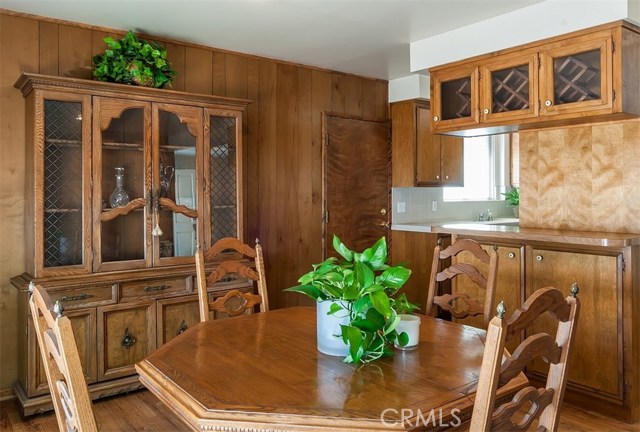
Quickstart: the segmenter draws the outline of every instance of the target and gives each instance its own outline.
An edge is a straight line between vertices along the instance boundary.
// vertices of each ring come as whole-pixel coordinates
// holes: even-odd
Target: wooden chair
[[[488,324],[494,305],[494,298],[498,261],[497,247],[490,253],[484,250],[479,243],[471,239],[460,239],[442,251],[439,240],[434,250],[426,309],[426,315],[435,314],[434,304],[451,313],[453,318],[462,319],[471,316],[483,315],[485,328]],[[465,275],[478,286],[485,290],[484,304],[463,292],[455,292],[451,294],[436,295],[438,284],[446,280],[453,279],[460,275]],[[441,260],[452,258],[465,251],[470,252],[475,258],[488,265],[488,273],[486,277],[472,264],[461,262],[456,263],[441,271],[438,271]]]
[[[97,431],[96,424],[88,389],[82,368],[70,320],[62,314],[62,308],[58,302],[52,306],[49,295],[42,287],[31,284],[30,289],[32,293],[29,304],[38,342],[60,432],[61,431]]]
[[[262,249],[257,239],[255,249],[234,238],[223,238],[210,247],[205,253],[198,249],[195,256],[197,279],[197,285],[199,297],[200,321],[207,321],[209,317],[209,311],[213,310],[235,316],[242,314],[259,303],[261,312],[268,311],[268,301],[263,258]],[[231,274],[236,274],[241,277],[245,277],[256,282],[258,294],[242,292],[238,290],[231,290],[225,295],[210,303],[208,300],[207,287],[221,280]],[[236,259],[218,262],[212,272],[207,277],[205,267],[205,262],[214,261],[222,252],[233,251],[254,259],[255,269],[247,265],[247,261]]]
[[[568,369],[567,365],[573,342],[581,302],[576,297],[579,290],[577,284],[571,286],[571,295],[565,299],[560,290],[550,287],[539,289],[507,320],[503,319],[506,309],[501,301],[497,308],[497,316],[492,319],[489,325],[482,365],[471,422],[471,431],[518,431],[528,429],[535,420],[539,419],[537,431],[556,431],[559,424],[560,405],[565,391]],[[518,375],[533,359],[541,356],[549,365],[546,387],[537,388],[529,386],[521,390],[510,400],[496,408],[495,403],[497,389]],[[524,340],[510,357],[504,350],[505,341],[517,336],[537,318],[547,311],[559,322],[555,338],[545,333],[537,333]],[[522,417],[522,410],[530,406]],[[521,419],[513,421],[519,415]]]

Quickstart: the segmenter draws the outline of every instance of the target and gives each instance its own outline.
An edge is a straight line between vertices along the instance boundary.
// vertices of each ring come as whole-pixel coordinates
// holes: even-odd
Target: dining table
[[[292,307],[225,319],[200,322],[162,346],[135,365],[142,383],[194,430],[237,432],[263,431],[358,431],[393,430],[438,430],[457,426],[470,418],[484,350],[485,330],[422,315],[418,348],[409,351],[395,350],[394,355],[365,364],[344,363],[342,357],[329,356],[318,351],[316,344],[316,307]],[[529,382],[522,373],[498,391],[497,399],[510,397]]]

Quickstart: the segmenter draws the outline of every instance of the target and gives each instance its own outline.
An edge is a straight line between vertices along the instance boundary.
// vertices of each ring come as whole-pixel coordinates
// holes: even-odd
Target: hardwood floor
[[[100,432],[113,431],[185,431],[189,430],[177,417],[167,410],[161,402],[149,392],[143,390],[125,395],[112,397],[94,402],[94,411]],[[564,432],[608,432],[612,431],[631,432],[640,432],[640,423],[632,424],[627,424],[589,412],[583,411],[576,407],[564,404],[559,431]],[[55,431],[57,427],[54,412],[22,418],[15,400],[0,402],[0,432]]]

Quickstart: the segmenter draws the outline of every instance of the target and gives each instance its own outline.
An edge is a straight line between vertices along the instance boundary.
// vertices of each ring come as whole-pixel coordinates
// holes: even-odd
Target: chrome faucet
[[[484,213],[482,212],[480,212],[478,217],[478,221],[480,222],[484,221]]]
[[[487,209],[486,213],[485,213],[487,222],[488,221],[493,221],[494,219],[492,213],[490,209]]]

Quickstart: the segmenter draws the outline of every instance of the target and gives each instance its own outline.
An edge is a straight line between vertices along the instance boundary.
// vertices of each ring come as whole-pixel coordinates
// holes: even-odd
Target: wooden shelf
[[[58,209],[45,209],[45,213],[77,213],[81,211],[81,209],[75,208],[60,208]]]
[[[78,140],[55,139],[52,138],[45,138],[45,143],[48,145],[63,147],[81,147],[82,141]]]

